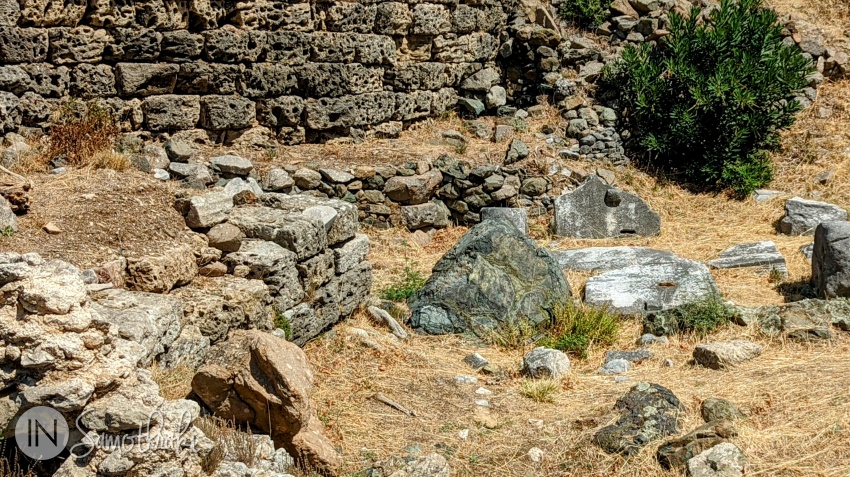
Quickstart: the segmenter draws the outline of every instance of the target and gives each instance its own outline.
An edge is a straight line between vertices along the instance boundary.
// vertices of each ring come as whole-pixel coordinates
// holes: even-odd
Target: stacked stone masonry
[[[262,125],[284,140],[297,143],[316,131],[343,130],[438,115],[455,105],[464,81],[485,69],[495,85],[502,74],[495,62],[511,6],[498,0],[436,0],[432,3],[371,1],[349,2],[321,2],[258,0],[244,2],[143,0],[134,2],[103,0],[52,2],[44,0],[0,0],[0,127],[5,132],[25,127],[44,127],[63,97],[101,99],[121,120],[122,129],[167,132],[200,128],[215,133],[238,131]]]

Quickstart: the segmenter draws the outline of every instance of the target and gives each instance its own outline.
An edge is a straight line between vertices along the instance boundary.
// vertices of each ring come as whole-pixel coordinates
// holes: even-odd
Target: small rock
[[[464,429],[458,432],[458,437],[463,440],[464,440],[468,439],[470,430],[468,429]]]
[[[701,415],[706,422],[719,421],[724,420],[729,421],[733,421],[741,419],[745,417],[739,408],[733,403],[725,399],[713,398],[709,398],[702,401],[701,406]]]
[[[321,183],[322,177],[320,173],[314,170],[306,168],[300,168],[293,175],[294,182],[301,190],[309,190],[316,189]]]
[[[784,193],[780,191],[764,189],[756,189],[753,193],[756,202],[762,202],[766,201],[782,196]]]
[[[212,167],[219,172],[235,176],[246,177],[250,174],[253,169],[253,165],[251,161],[242,157],[233,155],[225,155],[212,158],[210,161]]]
[[[199,275],[206,277],[219,277],[224,276],[227,272],[227,266],[220,262],[213,262],[204,266],[199,269]]]
[[[484,396],[488,396],[493,394],[493,392],[483,387],[478,387],[480,388],[476,389],[475,394]]]
[[[529,450],[527,454],[530,460],[535,463],[540,463],[545,453],[541,448],[534,447]]]
[[[484,358],[484,357],[477,353],[474,353],[469,355],[464,358],[464,362],[470,366],[475,369],[479,369],[484,367],[488,365],[489,361]]]
[[[191,159],[194,154],[193,148],[186,142],[178,140],[169,140],[164,145],[165,152],[171,161],[184,163]]]
[[[518,139],[515,139],[511,141],[504,160],[504,165],[509,165],[520,161],[528,157],[529,153],[529,150],[526,144],[522,141]]]
[[[47,222],[43,227],[43,231],[49,234],[53,235],[62,233],[64,231],[52,222]]]
[[[476,384],[478,382],[477,378],[473,376],[463,375],[459,375],[454,378],[455,384],[460,385]]]
[[[285,191],[292,188],[295,184],[295,182],[284,169],[277,167],[272,167],[264,177],[262,186],[264,190],[271,192]]]
[[[738,447],[730,443],[722,443],[699,454],[688,461],[688,469],[690,477],[739,477],[743,476],[747,465],[746,457]]]
[[[623,359],[612,359],[614,360],[607,361],[603,367],[599,372],[603,375],[607,375],[624,374],[630,370],[631,366],[631,362],[627,360]]]
[[[742,268],[748,267],[755,268],[765,273],[775,270],[783,276],[787,275],[787,270],[786,261],[784,257],[779,251],[774,242],[770,241],[764,241],[760,242],[747,243],[734,246],[725,250],[715,259],[708,262],[708,265],[712,268],[719,269]]]
[[[713,369],[725,369],[755,358],[761,355],[762,351],[762,347],[756,343],[743,340],[732,340],[734,341],[703,343],[697,346],[693,353],[694,360],[701,365]]]
[[[638,344],[642,346],[650,346],[656,344],[665,345],[669,345],[669,339],[665,336],[657,336],[653,334],[649,333],[645,333],[638,339]]]
[[[242,241],[245,237],[240,228],[228,223],[221,223],[214,226],[206,233],[209,241],[209,246],[225,252],[237,252],[241,246]]]
[[[488,412],[486,408],[479,407],[474,411],[473,419],[475,423],[489,429],[494,429],[498,427],[499,423],[497,419],[492,415]]]
[[[560,351],[543,347],[537,347],[524,357],[521,373],[530,377],[539,379],[544,378],[559,379],[570,371],[570,361],[566,354]]]
[[[170,175],[166,170],[162,169],[153,169],[152,172],[154,178],[161,181],[166,181],[170,180]]]
[[[785,215],[779,223],[779,229],[781,233],[789,235],[813,235],[816,228],[821,222],[838,221],[846,221],[848,217],[847,211],[835,205],[827,203],[803,199],[799,197],[794,197],[787,200],[785,204]]]
[[[457,104],[461,107],[467,112],[471,115],[475,117],[480,116],[486,109],[484,104],[482,101],[472,98],[459,98]]]

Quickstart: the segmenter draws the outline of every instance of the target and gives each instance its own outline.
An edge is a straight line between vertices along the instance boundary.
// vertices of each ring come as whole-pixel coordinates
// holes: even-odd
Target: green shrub
[[[712,295],[704,299],[684,304],[674,309],[649,315],[644,319],[644,332],[660,335],[679,333],[692,333],[699,336],[703,336],[728,323],[737,315],[734,308],[726,304],[720,296]]]
[[[387,300],[399,302],[404,301],[408,299],[424,286],[426,280],[421,273],[413,269],[409,266],[405,266],[401,279],[388,287],[381,291],[381,298]]]
[[[791,127],[801,106],[793,97],[808,84],[807,77],[814,71],[811,63],[797,47],[784,44],[775,11],[762,7],[762,0],[722,0],[720,8],[713,11],[705,24],[700,19],[700,9],[693,8],[688,19],[675,12],[670,13],[670,34],[656,45],[629,46],[624,50],[621,61],[605,68],[601,84],[622,108],[624,121],[651,162],[701,188],[724,188],[743,195],[768,183],[772,177],[772,167],[765,152],[778,146],[779,131]]]
[[[595,345],[611,345],[616,342],[620,327],[620,316],[609,312],[605,309],[595,308],[578,304],[569,304],[555,309],[553,320],[548,326],[547,333],[549,337],[540,344],[560,350],[572,355],[585,359],[590,348]]]
[[[589,28],[594,28],[598,26],[606,20],[609,14],[609,10],[612,0],[567,0],[561,3],[559,11],[559,16],[564,20],[577,26]]]
[[[275,327],[284,331],[285,336],[287,340],[291,340],[292,334],[291,324],[287,317],[283,313],[283,312],[275,308]]]

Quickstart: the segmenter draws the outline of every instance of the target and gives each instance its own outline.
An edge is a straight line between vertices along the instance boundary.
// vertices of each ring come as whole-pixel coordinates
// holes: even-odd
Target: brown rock
[[[187,245],[182,245],[165,251],[159,255],[142,257],[128,260],[126,286],[131,290],[158,293],[164,293],[175,287],[187,284],[197,275],[198,270],[194,253],[191,247]]]
[[[640,17],[636,10],[632,7],[628,0],[616,0],[610,5],[610,10],[621,15],[625,15],[630,16],[635,19],[639,19]]]
[[[52,222],[48,222],[43,226],[43,230],[48,234],[54,235],[62,233],[62,229]]]
[[[224,276],[227,272],[227,266],[220,262],[215,261],[204,266],[199,269],[199,275],[205,277],[219,277]]]
[[[269,433],[277,446],[282,446],[297,459],[300,465],[315,469],[323,475],[336,475],[341,463],[341,457],[324,434],[324,428],[318,417],[310,395],[313,383],[313,376],[305,354],[299,347],[285,340],[257,330],[235,331],[228,340],[211,348],[203,365],[193,379],[192,389],[216,415],[222,418],[248,422]]]
[[[689,459],[737,435],[737,431],[729,421],[714,421],[700,427],[682,437],[667,442],[658,449],[657,458],[662,467],[669,469],[684,469]]]
[[[206,233],[209,241],[209,246],[220,250],[224,252],[236,252],[240,249],[242,241],[245,237],[241,230],[237,227],[229,223],[222,223],[214,226]]]

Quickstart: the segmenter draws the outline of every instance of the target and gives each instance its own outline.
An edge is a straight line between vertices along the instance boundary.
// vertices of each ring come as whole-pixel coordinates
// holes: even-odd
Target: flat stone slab
[[[717,370],[730,368],[742,363],[753,359],[761,355],[762,351],[762,347],[756,343],[744,340],[731,340],[733,341],[713,342],[700,344],[693,350],[693,357],[695,362],[705,367]]]
[[[681,259],[670,252],[641,247],[617,246],[619,247],[594,247],[561,251],[550,251],[562,269],[578,271],[607,271],[621,269],[631,266],[673,263]]]
[[[755,267],[766,273],[775,270],[783,275],[787,275],[787,270],[786,261],[784,257],[777,248],[774,242],[770,241],[760,241],[762,242],[747,243],[734,246],[725,250],[715,259],[708,262],[709,267],[717,269],[727,269],[736,268]]]
[[[716,286],[707,266],[701,263],[681,258],[669,263],[646,265],[637,265],[607,272],[591,278],[585,284],[585,302],[590,305],[600,307],[607,306],[610,311],[626,314],[640,314],[674,308],[689,302],[697,301],[718,293]]]
[[[611,187],[596,175],[591,175],[580,187],[555,199],[554,210],[553,231],[557,236],[583,238],[603,238],[629,236],[652,236],[660,233],[660,216],[655,212],[637,195]]]

